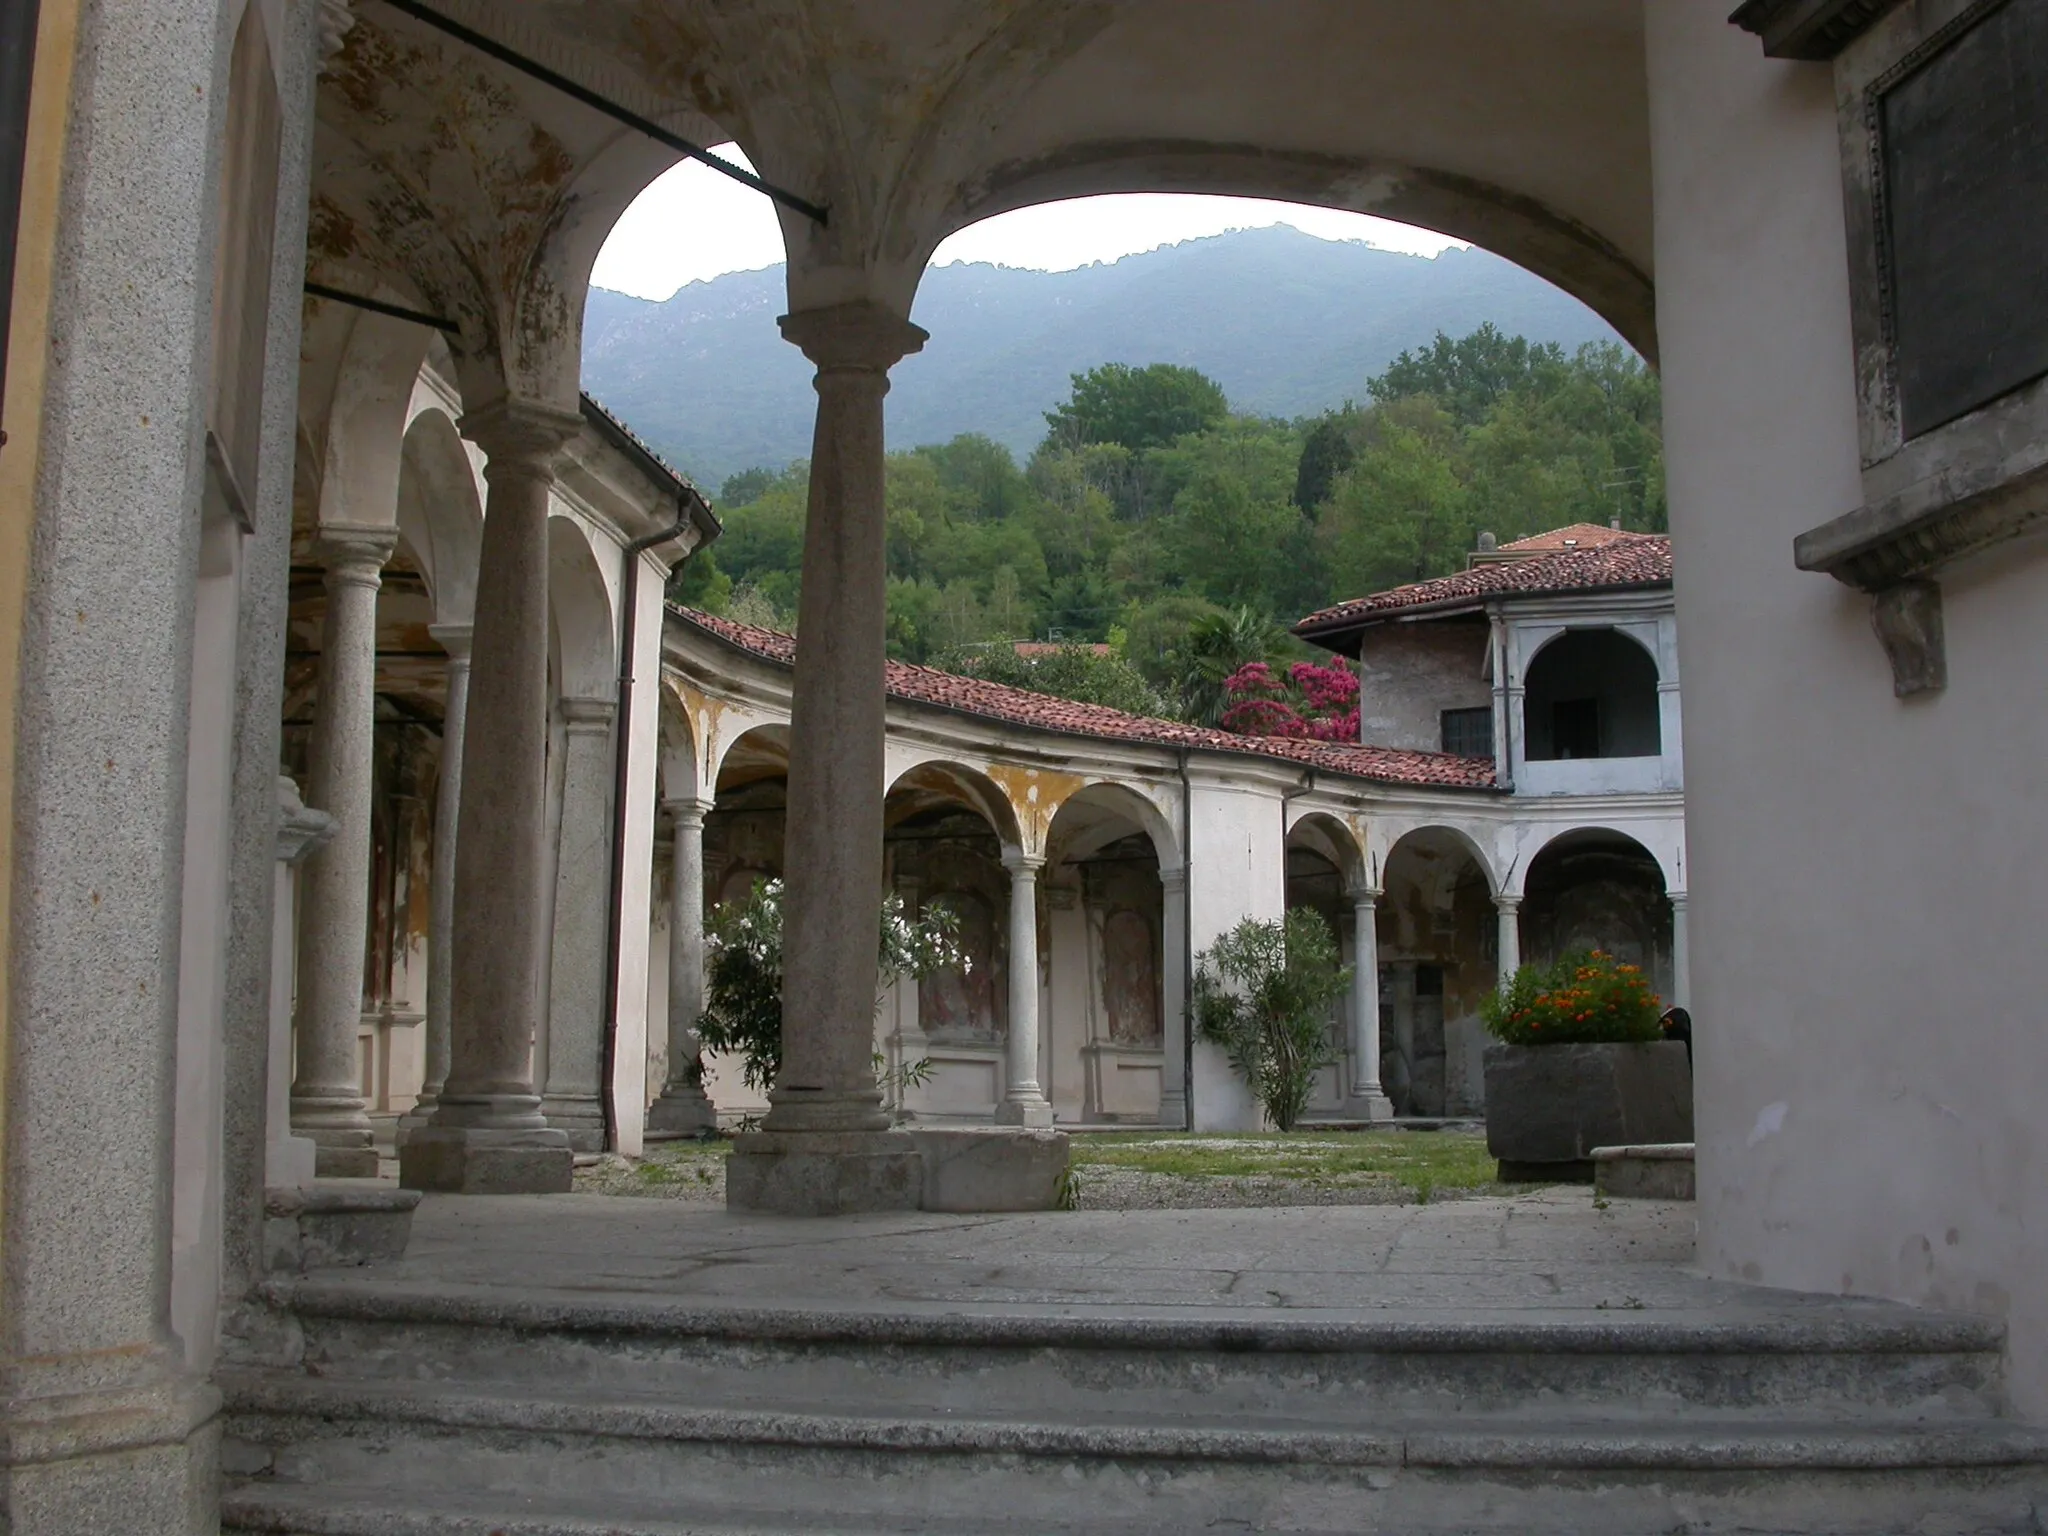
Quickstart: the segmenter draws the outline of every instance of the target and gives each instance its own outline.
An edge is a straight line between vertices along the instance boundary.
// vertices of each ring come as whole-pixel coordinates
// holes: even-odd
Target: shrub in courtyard
[[[1637,966],[1622,964],[1606,952],[1597,951],[1568,953],[1549,966],[1522,966],[1509,983],[1484,1000],[1480,1017],[1490,1033],[1507,1044],[1521,1045],[1652,1042],[1661,1038],[1659,1023],[1661,1001]]]
[[[1242,734],[1356,743],[1360,730],[1359,683],[1341,660],[1327,666],[1298,661],[1280,673],[1263,660],[1246,664],[1224,681],[1228,705],[1221,717],[1223,728]]]
[[[1340,964],[1338,942],[1321,916],[1311,909],[1297,908],[1280,923],[1246,919],[1197,957],[1193,1007],[1200,1036],[1220,1046],[1272,1121],[1281,1131],[1291,1130],[1307,1106],[1318,1073],[1337,1058],[1329,1026],[1331,1005],[1347,990],[1351,972]]]
[[[739,1057],[743,1084],[758,1091],[771,1087],[780,1070],[782,1048],[783,882],[774,880],[756,883],[746,899],[721,904],[707,921],[707,1007],[696,1024],[706,1050]],[[901,898],[892,894],[883,904],[878,945],[878,992],[898,976],[922,977],[946,970],[968,971],[971,962],[959,942],[957,917],[938,902],[914,919],[906,913]],[[906,1068],[913,1082],[922,1063]]]

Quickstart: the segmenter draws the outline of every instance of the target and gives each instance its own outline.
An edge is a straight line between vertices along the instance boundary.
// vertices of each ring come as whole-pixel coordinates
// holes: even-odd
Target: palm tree
[[[1174,686],[1185,718],[1196,724],[1217,726],[1228,703],[1224,682],[1247,663],[1269,660],[1284,638],[1278,626],[1249,607],[1242,607],[1205,617],[1193,624],[1176,650],[1174,661]]]

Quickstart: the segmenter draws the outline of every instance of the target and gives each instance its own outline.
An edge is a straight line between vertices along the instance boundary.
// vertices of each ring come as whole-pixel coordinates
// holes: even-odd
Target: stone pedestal
[[[267,1190],[265,1206],[265,1249],[267,1266],[274,1271],[304,1272],[317,1268],[363,1265],[402,1258],[409,1239],[412,1216],[421,1198],[420,1193],[370,1181],[338,1181],[301,1188]]]
[[[798,1216],[823,1216],[922,1209],[925,1161],[912,1134],[893,1130],[842,1132],[812,1131],[781,1133],[766,1130],[737,1137],[726,1169],[728,1209]]]
[[[1039,978],[1036,915],[1036,873],[1045,860],[1006,850],[1003,860],[1012,877],[1009,931],[1008,1083],[1004,1099],[996,1111],[997,1122],[1009,1126],[1044,1128],[1053,1125],[1054,1112],[1039,1083]]]
[[[290,1101],[293,1130],[315,1142],[317,1172],[324,1177],[375,1177],[379,1166],[359,1077],[358,1038],[362,1009],[371,847],[376,608],[382,567],[396,543],[395,527],[325,526],[318,547],[324,560],[326,605],[310,778],[311,803],[334,820],[333,839],[309,859],[302,877],[296,1068]]]
[[[699,1135],[717,1129],[716,1111],[702,1088],[701,1047],[695,1026],[705,1007],[705,962],[703,924],[703,821],[709,806],[695,799],[677,799],[663,802],[675,832],[671,884],[667,1018],[668,1066],[662,1093],[649,1110],[645,1135],[647,1140],[670,1140]]]
[[[569,1190],[574,1158],[564,1133],[546,1126],[532,1082],[531,1051],[537,1025],[549,633],[546,520],[555,454],[582,425],[579,414],[513,401],[464,418],[462,429],[484,449],[489,493],[480,556],[455,865],[450,1068],[435,1114],[400,1149],[401,1182],[408,1188],[465,1193],[559,1192]]]
[[[1070,1200],[1070,1140],[1065,1134],[1047,1129],[1021,1130],[971,1127],[915,1129],[908,1132],[924,1161],[922,1209],[937,1212],[968,1213],[1037,1211],[1060,1209]]]
[[[1490,1045],[1484,1054],[1488,1149],[1498,1161],[1503,1181],[1592,1181],[1595,1149],[1634,1144],[1691,1142],[1693,1135],[1690,1065],[1682,1042],[1588,1043],[1540,1046]]]

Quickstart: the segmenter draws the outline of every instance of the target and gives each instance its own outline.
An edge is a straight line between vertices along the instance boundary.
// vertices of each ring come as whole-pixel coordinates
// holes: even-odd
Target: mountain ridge
[[[893,369],[887,434],[892,451],[981,431],[1024,458],[1044,435],[1043,413],[1065,398],[1071,374],[1108,362],[1186,364],[1217,378],[1238,411],[1289,417],[1312,414],[1364,396],[1365,381],[1404,349],[1427,344],[1438,330],[1460,336],[1489,320],[1505,332],[1566,345],[1619,339],[1603,321],[1568,295],[1500,258],[1475,249],[1418,257],[1276,227],[1227,232],[1061,273],[966,263],[930,269],[922,281],[912,317],[932,334],[924,349]],[[727,475],[758,465],[777,467],[809,453],[813,402],[810,366],[773,323],[787,305],[781,265],[694,282],[659,302],[593,288],[584,318],[584,386],[648,442],[714,492]]]

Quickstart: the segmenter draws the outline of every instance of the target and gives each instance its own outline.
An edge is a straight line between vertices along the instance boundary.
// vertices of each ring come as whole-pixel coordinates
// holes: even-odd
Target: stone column
[[[296,1069],[291,1098],[292,1129],[315,1142],[321,1177],[375,1177],[379,1167],[360,1082],[358,1043],[361,1022],[371,856],[376,609],[381,569],[396,544],[395,527],[323,527],[318,548],[324,561],[326,601],[316,720],[311,752],[310,803],[334,821],[333,839],[309,860],[303,873]]]
[[[1159,1125],[1172,1128],[1190,1128],[1186,1074],[1188,937],[1187,932],[1187,869],[1179,867],[1159,870],[1163,890],[1162,955],[1162,1068]]]
[[[610,871],[614,700],[607,698],[563,698],[559,705],[564,722],[563,784],[549,982],[546,1086],[542,1107],[548,1124],[566,1133],[574,1152],[604,1151],[605,1133],[603,1068]]]
[[[537,1020],[547,717],[548,593],[546,521],[555,454],[581,426],[580,415],[526,403],[500,404],[463,418],[462,429],[485,450],[488,500],[480,555],[454,875],[450,1065],[434,1116],[401,1148],[401,1178],[406,1187],[469,1193],[567,1191],[574,1161],[565,1135],[547,1126],[533,1090],[531,1052]]]
[[[1365,889],[1354,892],[1354,989],[1351,1023],[1352,1078],[1344,1113],[1351,1118],[1369,1121],[1390,1120],[1394,1109],[1381,1083],[1379,988],[1376,932],[1377,890]]]
[[[1672,994],[1668,1005],[1690,1008],[1690,967],[1687,919],[1688,911],[1688,892],[1674,891],[1668,895],[1672,911]]]
[[[996,1113],[998,1123],[1030,1127],[1050,1127],[1053,1123],[1053,1110],[1039,1082],[1039,986],[1036,877],[1045,859],[1006,849],[1002,861],[1011,874],[1009,937],[1008,1083],[1005,1098]]]
[[[316,1149],[310,1139],[290,1134],[293,1006],[296,947],[296,868],[331,839],[335,825],[326,813],[304,806],[294,780],[281,774],[277,779],[278,822],[275,837],[271,983],[271,1021],[265,1103],[265,1182],[267,1187],[296,1187],[311,1182],[316,1175]]]
[[[445,701],[433,836],[433,858],[429,888],[428,967],[422,1091],[412,1111],[400,1120],[398,1136],[400,1146],[431,1118],[447,1075],[449,1062],[456,834],[459,808],[472,633],[470,624],[435,624],[428,631],[449,655],[445,671]]]
[[[728,1179],[729,1204],[794,1212],[915,1207],[921,1195],[919,1162],[908,1136],[802,1143],[783,1133],[881,1133],[889,1127],[871,1065],[880,902],[883,882],[885,537],[883,407],[891,365],[922,345],[926,333],[878,304],[858,302],[784,316],[781,329],[816,366],[817,404],[792,699],[787,818],[783,1061],[761,1138],[739,1149]]]
[[[709,806],[699,799],[664,800],[662,808],[672,822],[674,841],[671,882],[667,1021],[668,1035],[668,1067],[662,1093],[649,1110],[646,1138],[660,1140],[691,1136],[716,1128],[716,1113],[702,1087],[701,1047],[695,1026],[705,1007],[703,824]]]
[[[1503,895],[1495,899],[1498,916],[1498,977],[1501,985],[1507,985],[1521,965],[1519,930],[1519,917],[1520,897]]]

